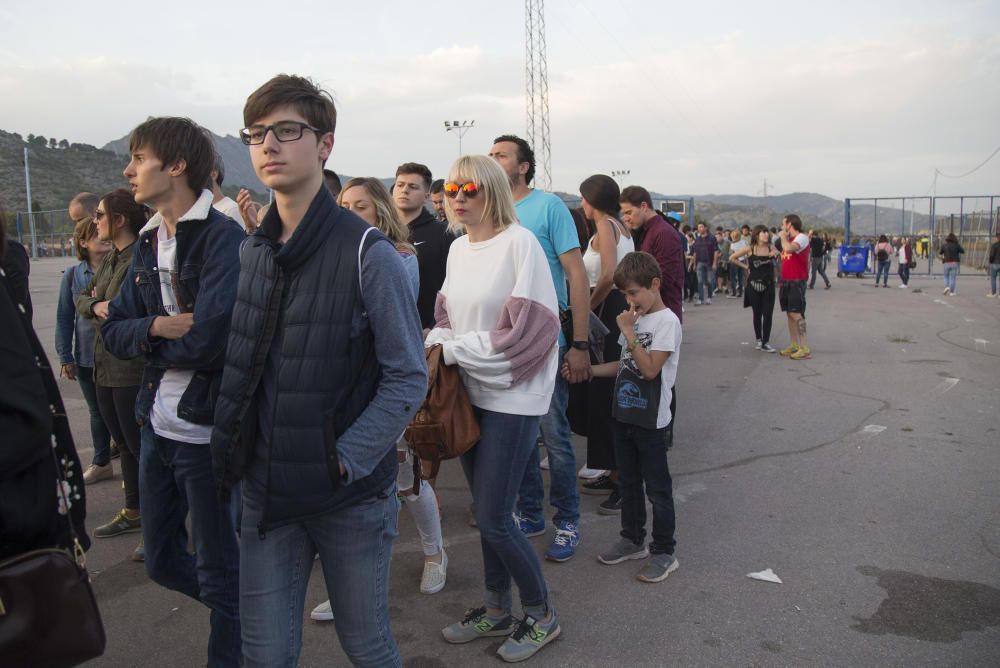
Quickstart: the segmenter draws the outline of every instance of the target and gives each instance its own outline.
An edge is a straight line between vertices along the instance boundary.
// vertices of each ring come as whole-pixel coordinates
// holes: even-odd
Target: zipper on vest
[[[259,540],[266,539],[267,524],[270,502],[271,471],[273,455],[273,436],[278,399],[278,393],[276,388],[270,424],[272,429],[272,436],[269,440],[265,481],[264,500],[261,518],[257,526]],[[285,292],[284,275],[280,267],[276,264],[277,277],[272,295],[272,304],[275,293],[277,294],[279,316],[284,306]],[[286,322],[282,321],[281,326],[282,331],[281,344],[283,344],[283,336]],[[262,365],[266,364],[267,357],[265,353]],[[274,341],[274,331],[270,340],[272,346]],[[279,351],[279,363],[280,361],[280,349]],[[280,378],[280,369],[278,375]]]

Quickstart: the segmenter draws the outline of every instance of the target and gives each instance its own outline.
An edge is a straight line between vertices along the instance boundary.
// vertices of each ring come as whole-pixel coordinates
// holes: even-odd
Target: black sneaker
[[[581,485],[581,490],[584,494],[593,495],[604,495],[611,494],[617,488],[617,484],[611,479],[610,475],[603,475],[592,481],[586,482]]]
[[[110,459],[117,459],[121,457],[121,452],[119,446],[113,441],[111,441],[110,446]]]
[[[619,490],[615,489],[611,493],[599,506],[597,512],[603,515],[619,515],[621,512],[622,498]]]

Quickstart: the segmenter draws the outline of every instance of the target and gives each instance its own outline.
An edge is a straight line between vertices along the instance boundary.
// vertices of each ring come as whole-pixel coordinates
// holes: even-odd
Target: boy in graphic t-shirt
[[[671,421],[671,390],[676,380],[682,331],[679,319],[664,303],[660,295],[661,270],[655,258],[646,252],[632,252],[624,257],[615,272],[614,283],[626,296],[630,309],[622,312],[617,319],[621,332],[620,342],[622,349],[621,360],[592,367],[594,377],[616,378],[612,407],[614,444],[622,501],[620,541],[597,557],[602,564],[616,564],[632,559],[653,558],[637,573],[637,579],[647,582],[661,582],[680,565],[674,555],[675,512],[672,495],[672,481],[667,458],[666,430]],[[653,506],[652,540],[647,549],[644,541],[646,534],[646,495]]]

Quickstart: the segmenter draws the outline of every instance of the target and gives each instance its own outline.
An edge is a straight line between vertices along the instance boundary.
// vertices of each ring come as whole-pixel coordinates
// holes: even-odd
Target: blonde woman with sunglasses
[[[535,444],[540,417],[548,411],[557,370],[559,323],[556,296],[544,252],[534,235],[517,222],[509,181],[500,167],[488,156],[463,156],[452,167],[444,187],[446,212],[451,230],[467,232],[451,245],[445,280],[436,303],[436,326],[428,335],[426,345],[442,344],[445,363],[458,366],[480,425],[482,439],[460,459],[472,492],[483,557],[485,588],[483,604],[467,611],[463,618],[442,630],[446,641],[456,644],[491,636],[508,636],[497,654],[506,661],[526,660],[561,632],[537,555],[525,535],[515,526],[512,515],[517,494]],[[519,621],[512,616],[512,581],[518,585],[524,616]]]

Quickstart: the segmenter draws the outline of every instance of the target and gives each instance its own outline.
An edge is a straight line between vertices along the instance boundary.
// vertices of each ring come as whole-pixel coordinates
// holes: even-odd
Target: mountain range
[[[34,210],[63,209],[75,194],[85,190],[100,194],[126,184],[121,172],[127,162],[127,136],[110,142],[101,147],[29,135],[27,140],[20,135],[0,130],[0,202],[7,211],[25,211],[27,207],[23,160],[24,148],[28,149]],[[802,192],[764,197],[724,194],[695,195],[695,215],[711,226],[735,227],[744,224],[765,223],[770,227],[779,225],[783,214],[793,212],[801,216],[806,227],[836,229],[844,226],[844,201],[818,194]],[[212,139],[226,166],[226,175],[223,190],[233,198],[241,186],[258,193],[258,199],[266,199],[266,190],[254,173],[246,147],[238,137],[213,135]],[[852,234],[871,234],[875,223],[875,207],[868,204],[854,204],[851,209]],[[908,211],[904,224],[902,210],[880,206],[878,212],[879,228],[899,233],[903,224],[909,229],[910,215]],[[68,221],[55,214],[43,224],[45,233],[67,231]],[[913,231],[930,228],[930,216],[917,213],[912,216]],[[570,207],[579,205],[579,195],[559,191],[559,195]],[[664,195],[651,191],[654,201],[665,199]],[[392,177],[382,180],[391,185]]]

